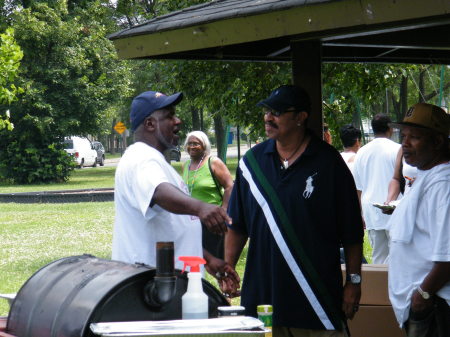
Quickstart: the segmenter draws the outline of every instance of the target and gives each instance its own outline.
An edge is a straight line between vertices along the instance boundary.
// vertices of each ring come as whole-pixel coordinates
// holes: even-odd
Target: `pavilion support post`
[[[311,106],[312,110],[308,122],[308,127],[316,133],[319,137],[323,139],[323,125],[322,102],[322,68],[322,53],[321,42],[317,40],[310,40],[308,41],[291,41],[292,70],[293,76],[293,84],[301,86],[309,93],[311,100]]]

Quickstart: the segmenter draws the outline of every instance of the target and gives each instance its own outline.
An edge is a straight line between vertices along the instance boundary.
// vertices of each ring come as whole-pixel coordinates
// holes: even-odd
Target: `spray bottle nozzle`
[[[182,256],[178,259],[183,262],[184,262],[184,266],[182,271],[183,273],[188,265],[190,268],[190,272],[200,272],[200,265],[202,264],[206,264],[206,260],[200,257],[196,256]]]

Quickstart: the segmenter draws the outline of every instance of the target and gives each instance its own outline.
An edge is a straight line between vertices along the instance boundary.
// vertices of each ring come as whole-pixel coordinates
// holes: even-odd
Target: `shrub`
[[[34,146],[34,144],[23,144],[18,141],[13,141],[0,151],[0,176],[3,180],[10,181],[17,184],[33,184],[38,183],[61,182],[67,181],[71,172],[74,168],[75,164],[71,157],[62,149],[62,145],[54,144],[39,148]]]

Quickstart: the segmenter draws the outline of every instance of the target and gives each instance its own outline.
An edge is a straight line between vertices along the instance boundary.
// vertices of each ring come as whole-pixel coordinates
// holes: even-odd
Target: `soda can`
[[[272,305],[258,305],[257,308],[258,319],[262,321],[263,322],[265,327],[271,328],[272,326],[272,319],[273,309]]]

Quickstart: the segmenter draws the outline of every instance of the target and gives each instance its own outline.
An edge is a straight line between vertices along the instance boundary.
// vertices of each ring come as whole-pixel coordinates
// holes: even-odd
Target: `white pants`
[[[372,264],[387,264],[389,255],[389,232],[386,230],[368,230],[368,235],[370,243],[372,247]]]

